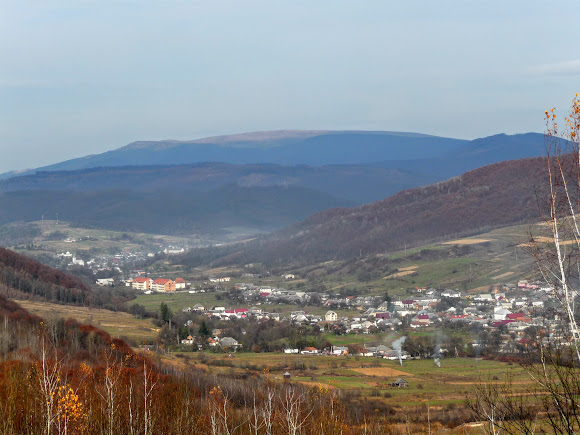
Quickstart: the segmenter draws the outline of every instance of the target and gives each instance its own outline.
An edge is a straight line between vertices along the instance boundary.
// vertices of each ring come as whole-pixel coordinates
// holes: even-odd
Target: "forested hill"
[[[483,167],[445,181],[424,187],[405,190],[375,203],[354,208],[338,208],[318,213],[300,223],[246,245],[242,248],[229,247],[229,252],[207,251],[193,251],[178,259],[180,265],[185,262],[198,263],[207,258],[217,259],[221,256],[220,262],[240,263],[261,262],[268,264],[284,264],[358,257],[364,255],[396,250],[441,239],[476,233],[490,228],[528,221],[537,221],[540,217],[538,202],[545,191],[547,170],[545,158],[532,158],[499,163]]]
[[[77,304],[89,304],[92,298],[92,291],[79,279],[47,266],[37,261],[0,246],[0,292],[22,298],[29,298],[62,303]]]

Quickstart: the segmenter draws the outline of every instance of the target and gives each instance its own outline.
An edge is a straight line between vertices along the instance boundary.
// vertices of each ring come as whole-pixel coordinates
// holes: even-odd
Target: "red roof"
[[[146,282],[151,281],[151,278],[145,277],[138,277],[134,279],[133,282],[142,283]]]
[[[497,327],[503,324],[507,324],[512,323],[515,321],[513,320],[504,320],[500,321],[497,321],[492,323],[492,327]]]
[[[423,315],[418,315],[417,318],[420,319],[429,319],[429,316],[425,314]]]
[[[164,285],[172,281],[169,279],[159,278],[154,281],[155,284],[162,284]]]
[[[524,314],[522,313],[510,313],[512,314],[507,314],[506,318],[507,317],[509,319],[514,319],[523,318],[524,316]]]
[[[175,281],[175,283],[185,283],[185,280],[182,278],[176,278]]]

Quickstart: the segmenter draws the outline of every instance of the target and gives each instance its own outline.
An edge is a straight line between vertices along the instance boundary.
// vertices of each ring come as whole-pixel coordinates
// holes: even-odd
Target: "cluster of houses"
[[[265,304],[259,302],[250,308],[203,307],[200,303],[183,310],[189,312],[193,311],[222,320],[252,318],[259,319],[270,319],[304,325],[319,325],[327,330],[340,334],[351,333],[371,334],[375,332],[393,330],[403,326],[415,329],[439,326],[446,322],[474,325],[491,331],[500,327],[507,337],[501,346],[501,350],[510,351],[515,343],[525,344],[524,331],[531,326],[541,327],[552,332],[552,340],[560,338],[554,331],[563,330],[560,318],[555,310],[549,311],[558,305],[551,288],[535,283],[521,281],[516,284],[507,284],[495,287],[486,293],[469,294],[449,289],[415,289],[417,297],[381,302],[373,297],[354,297],[336,298],[323,294],[315,294],[323,306],[341,301],[356,310],[356,314],[349,316],[340,316],[331,308],[323,315],[310,314],[302,309],[283,315],[265,310]],[[303,301],[314,297],[311,293],[237,283],[236,287],[246,296],[263,298],[276,297],[296,297]],[[365,349],[362,355],[396,359],[405,357],[384,346]],[[326,352],[307,348],[288,350],[294,353],[321,353]],[[326,350],[329,354],[345,354],[338,348]],[[548,311],[553,312],[551,316],[545,315]],[[477,339],[472,344],[478,346]]]
[[[353,308],[360,306],[365,307],[370,307],[377,303],[378,298],[371,296],[336,296],[325,293],[315,292],[304,290],[290,290],[269,286],[259,286],[249,283],[235,283],[234,288],[240,292],[242,298],[248,302],[254,302],[258,304],[267,303],[273,304],[278,303],[293,303],[297,304],[306,303],[323,306]],[[291,279],[285,277],[295,277],[291,274],[286,274],[282,276],[285,279]]]

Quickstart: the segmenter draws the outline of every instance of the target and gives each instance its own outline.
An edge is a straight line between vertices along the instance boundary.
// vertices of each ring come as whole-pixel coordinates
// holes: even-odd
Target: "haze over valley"
[[[63,434],[342,435],[579,433],[580,305],[580,115],[577,4],[572,2],[340,1],[292,2],[246,1],[83,2],[29,2],[0,3],[0,259],[0,434]]]

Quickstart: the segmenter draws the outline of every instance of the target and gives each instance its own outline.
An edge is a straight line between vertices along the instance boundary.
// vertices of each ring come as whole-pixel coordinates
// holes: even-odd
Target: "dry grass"
[[[414,273],[419,266],[417,265],[413,265],[411,266],[404,267],[402,268],[398,268],[399,272],[394,273],[383,278],[385,279],[389,279],[404,276],[406,276]]]
[[[360,373],[366,376],[372,376],[391,377],[404,376],[411,377],[415,375],[409,373],[398,370],[388,367],[376,367],[374,368],[352,368],[353,371]]]
[[[24,300],[16,300],[17,303],[30,312],[44,318],[58,317],[67,318],[73,318],[82,323],[93,325],[108,332],[112,337],[117,338],[127,337],[136,341],[153,340],[156,336],[158,331],[149,319],[137,319],[128,313],[122,312],[114,312],[108,310],[55,304],[44,302],[36,302]]]
[[[408,270],[410,271],[405,271],[392,274],[388,276],[384,277],[384,279],[390,279],[398,277],[406,276],[414,273],[416,271],[412,270]]]
[[[530,247],[534,246],[539,243],[554,243],[554,239],[552,237],[538,236],[534,238],[534,242],[519,244],[518,247]],[[561,245],[570,245],[578,243],[574,240],[562,240],[558,243]]]
[[[467,245],[484,243],[494,241],[491,239],[475,239],[467,238],[465,239],[461,239],[453,241],[450,241],[442,243],[444,245]]]

